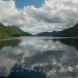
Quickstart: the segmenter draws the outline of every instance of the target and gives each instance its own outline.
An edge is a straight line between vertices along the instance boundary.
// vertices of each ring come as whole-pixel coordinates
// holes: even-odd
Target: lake
[[[10,78],[18,78],[16,77],[22,78],[20,77],[27,78],[27,77],[30,78],[59,78],[57,77],[62,78],[78,78],[78,73],[77,75],[78,71],[78,38],[68,38],[54,37],[56,38],[51,37],[47,38],[49,37],[20,37],[18,38],[12,38],[8,39],[0,40],[0,74],[1,78],[2,76]]]

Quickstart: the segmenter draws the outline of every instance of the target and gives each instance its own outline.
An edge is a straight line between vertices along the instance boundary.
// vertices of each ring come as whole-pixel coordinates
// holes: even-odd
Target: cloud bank
[[[66,28],[72,27],[74,24],[78,22],[78,1],[76,0],[45,0],[45,2],[40,8],[36,8],[34,5],[30,6],[25,6],[24,9],[22,9],[19,11],[16,9],[14,0],[7,0],[9,1],[4,0],[0,0],[0,22],[3,22],[4,24],[15,25],[19,26],[22,30],[30,32],[34,34],[41,32],[53,31],[57,31],[62,30]]]

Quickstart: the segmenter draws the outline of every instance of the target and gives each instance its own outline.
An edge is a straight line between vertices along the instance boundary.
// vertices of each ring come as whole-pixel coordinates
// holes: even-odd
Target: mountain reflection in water
[[[34,72],[39,72],[34,74],[35,76],[35,74],[42,75],[40,74],[41,72],[46,74],[47,78],[59,78],[57,77],[62,78],[78,78],[78,74],[77,76],[78,70],[78,43],[77,45],[78,40],[77,38],[75,39],[68,38],[64,39],[63,38],[61,39],[60,39],[56,38],[58,39],[50,38],[51,39],[44,37],[46,38],[30,37],[32,38],[28,37],[30,38],[24,37],[22,37],[18,39],[14,42],[11,40],[12,41],[7,41],[7,40],[3,43],[3,40],[2,43],[2,47],[0,42],[0,76],[9,76],[13,73],[10,72],[16,72],[13,70],[13,66],[14,68],[17,63],[18,68],[20,65],[22,69],[23,70],[27,71],[26,70]],[[6,45],[6,43],[8,44],[10,45]],[[38,78],[37,75],[36,78]],[[30,75],[32,74],[31,72]],[[42,77],[41,75],[40,78]],[[32,78],[31,76],[30,78]],[[19,70],[20,72],[20,69]]]
[[[18,45],[20,41],[19,39],[11,39],[9,40],[0,40],[0,49],[4,47],[10,46],[15,47],[13,46],[18,46]]]

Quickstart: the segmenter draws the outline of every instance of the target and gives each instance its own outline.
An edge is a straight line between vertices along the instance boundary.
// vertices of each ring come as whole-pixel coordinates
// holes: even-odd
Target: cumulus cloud
[[[74,24],[78,22],[78,1],[76,0],[45,0],[45,2],[40,8],[36,8],[34,5],[30,6],[25,6],[24,9],[22,9],[19,11],[18,12],[15,6],[15,2],[12,0],[5,1],[1,0],[0,3],[0,11],[1,9],[0,16],[0,21],[4,23],[5,24],[13,24],[19,26],[22,30],[30,32],[34,34],[36,33],[48,31],[57,31],[62,30],[66,28],[72,27]]]
[[[4,19],[8,19],[7,18],[14,15],[15,13],[16,15],[15,5],[13,1],[13,0],[6,1],[2,0],[0,0],[0,21]]]

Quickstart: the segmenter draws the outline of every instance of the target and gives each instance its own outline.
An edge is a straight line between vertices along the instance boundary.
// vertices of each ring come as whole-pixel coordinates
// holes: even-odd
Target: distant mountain
[[[33,35],[27,32],[22,31],[22,30],[15,26],[4,26],[1,22],[0,25],[0,39],[11,37],[26,36],[30,36]]]
[[[36,35],[37,36],[48,36],[61,37],[77,37],[78,35],[78,24],[77,24],[71,28],[63,30],[64,31],[60,31],[48,32],[43,32]]]
[[[54,32],[45,32],[39,33],[35,36],[49,36],[47,37],[52,36],[56,37],[57,35],[57,37],[60,36],[64,36],[64,34],[60,32],[52,31]]]

